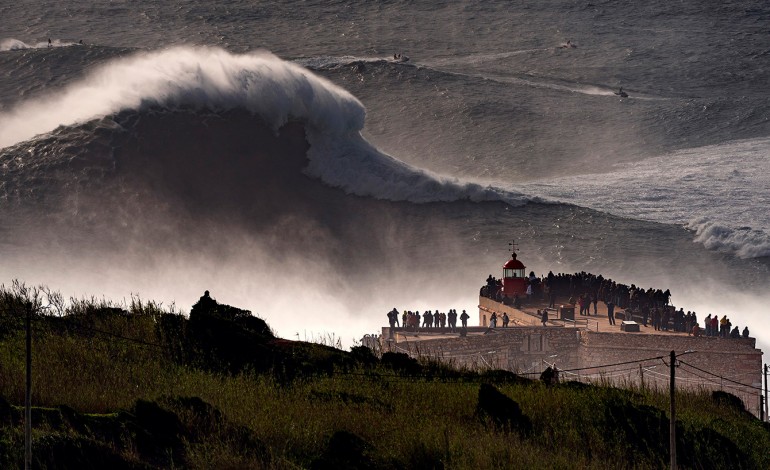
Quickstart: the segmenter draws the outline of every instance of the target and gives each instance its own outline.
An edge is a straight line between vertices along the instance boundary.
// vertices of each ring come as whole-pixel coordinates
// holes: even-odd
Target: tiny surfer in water
[[[628,95],[627,93],[623,91],[622,87],[620,87],[617,93],[616,91],[614,94],[619,96],[622,97],[628,97]]]

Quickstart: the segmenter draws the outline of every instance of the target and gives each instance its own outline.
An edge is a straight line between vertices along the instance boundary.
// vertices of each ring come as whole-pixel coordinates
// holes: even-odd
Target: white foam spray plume
[[[49,131],[61,125],[71,125],[127,109],[138,109],[148,106],[172,107],[182,105],[220,110],[237,108],[246,109],[258,114],[271,126],[278,128],[291,117],[308,120],[315,128],[337,133],[361,130],[366,112],[360,102],[344,90],[298,66],[282,60],[265,51],[238,55],[216,48],[177,47],[116,60],[95,70],[83,80],[57,95],[24,102],[14,109],[0,116],[0,147],[5,147]]]
[[[227,254],[215,256],[204,252],[182,254],[164,251],[162,247],[148,247],[154,255],[148,264],[146,254],[129,252],[118,255],[100,254],[75,260],[53,253],[24,254],[22,259],[8,267],[27,285],[44,285],[62,293],[66,297],[103,299],[117,303],[125,303],[133,296],[149,301],[159,302],[168,309],[173,304],[176,310],[188,313],[191,307],[207,289],[218,302],[249,310],[264,319],[279,337],[326,343],[337,343],[346,349],[358,343],[365,334],[378,334],[387,323],[386,314],[390,309],[466,309],[474,316],[476,282],[454,278],[449,285],[446,279],[429,276],[425,271],[410,273],[407,268],[403,275],[374,282],[350,283],[351,279],[341,277],[320,258],[293,256],[278,262],[265,254],[256,240],[242,246],[244,240],[236,236],[220,240]]]
[[[14,39],[3,39],[0,43],[0,51],[6,51],[26,49],[34,47],[27,44],[22,41]]]
[[[767,306],[770,302],[770,296],[766,293],[749,293],[731,289],[717,279],[702,279],[697,282],[680,282],[673,291],[672,301],[677,305],[683,307],[686,311],[691,310],[696,312],[700,328],[704,327],[704,320],[708,314],[717,315],[721,319],[725,314],[731,322],[733,327],[738,325],[741,332],[746,325],[750,329],[750,337],[757,338],[757,347],[765,351],[770,350],[770,325],[765,321]]]

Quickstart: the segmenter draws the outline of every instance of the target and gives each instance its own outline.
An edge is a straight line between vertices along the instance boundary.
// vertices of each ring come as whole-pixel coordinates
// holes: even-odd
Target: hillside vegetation
[[[266,323],[249,312],[202,297],[187,315],[134,297],[126,306],[95,299],[64,301],[58,293],[17,283],[0,287],[0,468],[22,468],[24,456],[23,408],[25,389],[25,316],[31,312],[33,337],[33,468],[49,469],[256,468],[297,469],[664,468],[669,464],[668,393],[646,389],[623,389],[570,382],[551,385],[503,371],[467,371],[425,359],[419,361],[397,353],[376,354],[361,345],[346,351],[324,345],[276,338]],[[681,392],[677,397],[677,451],[679,468],[770,468],[770,430],[729,394]]]

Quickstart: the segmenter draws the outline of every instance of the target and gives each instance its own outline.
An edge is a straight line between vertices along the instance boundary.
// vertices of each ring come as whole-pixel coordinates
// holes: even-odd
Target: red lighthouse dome
[[[527,287],[527,280],[525,276],[525,267],[523,263],[517,259],[515,251],[510,259],[503,266],[503,294],[511,299],[514,298],[514,292],[520,297],[525,295]]]

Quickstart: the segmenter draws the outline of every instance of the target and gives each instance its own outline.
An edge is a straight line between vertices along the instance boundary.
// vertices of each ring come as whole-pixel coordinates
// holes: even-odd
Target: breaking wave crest
[[[282,60],[266,51],[243,54],[233,54],[218,48],[177,47],[116,60],[92,72],[81,81],[56,95],[25,102],[0,117],[0,147],[6,147],[53,130],[58,126],[69,126],[128,110],[191,108],[217,112],[244,110],[259,116],[275,132],[292,119],[303,122],[311,148],[308,155],[310,162],[305,172],[349,193],[383,199],[419,202],[465,200],[505,200],[513,204],[524,203],[520,195],[490,187],[440,177],[410,166],[378,151],[361,137],[360,132],[364,125],[365,108],[356,98],[343,89],[299,66]]]
[[[60,125],[70,125],[129,109],[187,106],[216,110],[245,109],[257,114],[276,129],[286,123],[290,117],[307,120],[311,125],[326,132],[341,133],[360,130],[363,126],[365,111],[360,102],[342,89],[296,65],[281,60],[266,51],[239,55],[216,48],[177,47],[116,60],[92,72],[81,81],[57,95],[26,102],[0,117],[0,146],[5,147],[51,130]]]
[[[703,219],[697,219],[690,222],[686,227],[695,232],[695,241],[703,244],[706,248],[717,251],[731,252],[742,259],[766,257],[770,257],[770,239],[765,232],[747,227],[732,228],[726,225]]]

